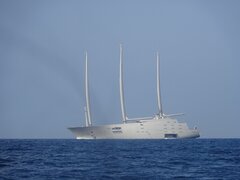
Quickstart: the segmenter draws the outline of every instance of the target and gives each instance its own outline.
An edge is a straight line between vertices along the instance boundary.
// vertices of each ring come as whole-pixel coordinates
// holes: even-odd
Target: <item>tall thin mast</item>
[[[92,124],[91,118],[90,107],[89,93],[88,86],[89,86],[88,83],[88,58],[87,53],[86,51],[85,62],[86,60],[85,65],[85,88],[86,104],[86,109],[87,115],[88,125],[91,126]]]
[[[160,65],[159,58],[159,54],[157,51],[157,94],[158,106],[159,116],[162,117],[163,117],[163,113],[161,99],[160,84]]]
[[[123,55],[122,44],[120,44],[120,74],[119,79],[120,95],[121,111],[122,115],[122,119],[123,123],[126,123],[126,119],[125,108],[124,93],[123,88],[123,59],[122,61]]]
[[[86,106],[85,108],[84,106],[85,119],[85,126],[88,127],[89,125],[88,117],[87,112]]]

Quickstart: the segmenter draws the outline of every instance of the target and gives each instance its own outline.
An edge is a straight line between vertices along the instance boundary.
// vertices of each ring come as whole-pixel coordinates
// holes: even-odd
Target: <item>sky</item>
[[[105,0],[100,1],[94,0],[41,0],[36,1],[28,0],[0,0],[0,138],[75,138],[66,127],[83,126],[85,121],[84,114],[85,99],[84,92],[84,52],[88,51],[89,65],[89,79],[90,99],[93,125],[99,125],[121,122],[121,117],[119,93],[119,44],[123,43],[124,55],[124,85],[127,115],[131,118],[137,117],[152,116],[157,113],[156,76],[156,51],[160,53],[161,88],[163,109],[165,114],[178,113],[186,113],[178,119],[182,122],[186,121],[189,127],[197,126],[202,138],[240,138],[240,120],[239,116],[240,104],[240,20],[240,1],[234,0],[229,1],[225,0],[172,0],[168,1],[154,0],[123,0],[119,1]]]

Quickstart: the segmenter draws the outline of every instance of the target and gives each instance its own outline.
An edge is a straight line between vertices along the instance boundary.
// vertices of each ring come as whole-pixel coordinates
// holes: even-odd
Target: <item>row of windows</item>
[[[122,131],[120,130],[116,130],[111,132],[115,133],[122,133]]]
[[[121,130],[121,127],[113,127],[112,130]]]

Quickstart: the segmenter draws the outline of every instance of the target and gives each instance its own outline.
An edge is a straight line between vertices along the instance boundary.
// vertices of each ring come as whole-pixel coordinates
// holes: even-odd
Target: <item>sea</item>
[[[48,139],[0,139],[0,179],[6,180],[15,179],[60,179],[119,179],[199,179],[207,180],[214,179],[224,179],[235,180],[240,179],[240,139],[190,139],[176,140],[172,139],[166,140],[94,140]]]

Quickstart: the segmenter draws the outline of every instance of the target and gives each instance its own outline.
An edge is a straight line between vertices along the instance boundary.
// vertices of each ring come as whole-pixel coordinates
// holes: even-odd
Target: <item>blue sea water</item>
[[[82,141],[78,140],[39,140],[0,140],[0,179],[240,179],[240,139],[197,139],[175,140],[86,140]]]

